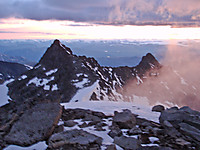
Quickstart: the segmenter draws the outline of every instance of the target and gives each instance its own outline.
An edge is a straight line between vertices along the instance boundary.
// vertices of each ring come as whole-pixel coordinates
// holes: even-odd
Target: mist
[[[200,110],[200,75],[200,55],[198,50],[197,50],[199,43],[193,43],[191,46],[189,42],[188,45],[182,46],[172,43],[175,41],[171,41],[168,45],[166,53],[164,54],[164,58],[161,60],[162,68],[158,70],[154,70],[146,73],[142,79],[144,83],[137,85],[137,80],[130,81],[128,85],[126,85],[125,89],[125,94],[130,96],[134,94],[138,96],[144,96],[148,98],[150,105],[161,104],[166,105],[164,106],[170,107],[176,105],[180,107],[185,106],[189,106],[194,109]]]

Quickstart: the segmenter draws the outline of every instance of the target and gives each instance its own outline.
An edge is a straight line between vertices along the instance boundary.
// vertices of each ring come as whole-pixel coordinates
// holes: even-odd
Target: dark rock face
[[[136,124],[136,119],[134,115],[135,114],[132,114],[130,110],[124,110],[124,111],[119,113],[117,112],[114,113],[113,122],[114,123],[115,123],[122,129],[129,129],[133,128]]]
[[[157,105],[153,107],[152,110],[153,111],[157,112],[161,112],[165,110],[164,106],[160,105]]]
[[[55,127],[57,124],[61,116],[62,112],[62,107],[57,103],[39,103],[29,109],[24,111],[22,115],[15,121],[11,128],[9,132],[4,138],[5,142],[9,144],[14,144],[22,146],[28,146],[40,141],[47,139],[53,132]]]
[[[50,137],[48,141],[49,145],[48,146],[49,149],[60,149],[73,150],[77,150],[77,149],[81,150],[85,150],[94,148],[95,149],[100,150],[100,147],[102,143],[102,138],[96,136],[85,131],[81,130],[80,130],[74,129],[76,130],[71,130],[55,134]]]
[[[123,137],[125,136],[117,137],[117,135],[114,139],[114,143],[125,149],[129,149],[134,150],[138,149],[141,145],[139,141],[139,140],[136,139],[131,137]]]
[[[9,79],[18,77],[30,69],[30,68],[27,67],[21,64],[8,62],[0,61],[0,80],[7,80]]]
[[[122,100],[129,100],[132,98],[130,96],[126,96],[125,93],[124,87],[131,80],[137,83],[139,79],[146,75],[144,74],[152,70],[157,71],[161,66],[155,58],[150,54],[145,55],[142,60],[138,66],[134,67],[118,67],[114,68],[110,67],[103,67],[99,65],[97,61],[93,58],[88,58],[84,56],[77,56],[73,54],[70,48],[66,47],[57,40],[55,40],[53,44],[49,47],[39,62],[33,69],[24,74],[28,77],[20,80],[16,80],[8,85],[9,89],[9,94],[12,99],[18,103],[25,101],[27,99],[31,100],[36,98],[43,99],[49,99],[53,101],[58,100],[62,102],[68,102],[71,100],[78,90],[91,86],[95,84],[95,88],[88,99],[93,100],[103,100],[105,99],[113,101]],[[73,101],[79,101],[79,99]]]
[[[176,138],[181,138],[176,142],[185,147],[187,148],[192,146],[192,142],[194,147],[199,147],[200,145],[200,112],[196,111],[193,110],[186,106],[179,109],[177,107],[173,107],[162,112],[160,117],[159,119],[161,124],[165,129],[169,136]]]
[[[53,101],[58,101],[56,100],[65,101],[69,101],[73,97],[77,90],[87,86],[91,86],[97,79],[97,75],[87,66],[86,61],[89,65],[94,62],[92,59],[84,57],[78,57],[72,54],[71,50],[63,45],[56,39],[53,44],[47,50],[44,55],[36,66],[31,70],[26,73],[27,78],[22,80],[16,80],[8,85],[9,89],[9,94],[13,100],[20,103],[27,99],[31,100],[36,98],[43,99],[49,99]]]

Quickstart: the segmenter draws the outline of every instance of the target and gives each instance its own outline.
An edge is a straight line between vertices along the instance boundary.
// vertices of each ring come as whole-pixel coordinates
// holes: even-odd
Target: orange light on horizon
[[[117,39],[136,39],[140,40],[145,39],[165,40],[174,39],[200,39],[200,27],[193,28],[189,27],[181,28],[173,28],[170,26],[140,26],[126,25],[122,26],[102,25],[98,25],[87,23],[77,23],[72,21],[68,21],[46,20],[40,21],[25,19],[7,18],[9,19],[0,19],[0,39],[56,39],[54,38],[61,39],[102,39],[106,40]]]

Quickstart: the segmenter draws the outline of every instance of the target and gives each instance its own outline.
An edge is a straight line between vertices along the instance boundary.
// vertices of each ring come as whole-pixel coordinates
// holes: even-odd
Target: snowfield
[[[114,113],[114,111],[120,111],[120,112],[124,109],[128,109],[133,113],[138,115],[142,118],[144,118],[155,122],[159,122],[159,117],[160,113],[151,111],[152,106],[149,105],[148,100],[147,98],[143,97],[136,97],[135,95],[135,100],[132,102],[123,102],[105,101],[82,101],[76,102],[62,103],[60,104],[66,108],[64,109],[73,108],[77,108],[88,109],[105,113],[107,115],[113,115]]]
[[[8,89],[6,85],[14,80],[12,79],[11,79],[7,81],[2,84],[0,84],[0,96],[1,94],[0,102],[0,106],[2,106],[8,103],[8,99],[10,99],[10,97],[6,94],[8,93]]]
[[[44,150],[48,147],[47,146],[45,142],[39,142],[31,146],[27,147],[23,147],[14,145],[10,145],[3,150]]]

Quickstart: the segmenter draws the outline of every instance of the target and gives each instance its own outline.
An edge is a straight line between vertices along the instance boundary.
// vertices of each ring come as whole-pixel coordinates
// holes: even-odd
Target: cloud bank
[[[78,22],[89,22],[99,24],[124,25],[163,25],[186,26],[200,26],[200,0],[136,0],[83,0],[77,0],[75,1],[67,0],[10,0],[8,1],[0,1],[0,18],[7,18],[11,17],[31,19],[38,20],[47,20],[51,19],[60,20],[68,20]]]

